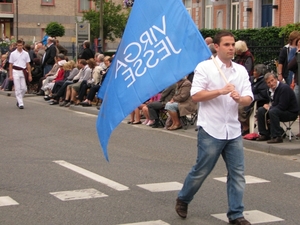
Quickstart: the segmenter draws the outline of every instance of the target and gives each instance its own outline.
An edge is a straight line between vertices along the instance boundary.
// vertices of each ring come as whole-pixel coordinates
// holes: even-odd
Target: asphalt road
[[[49,106],[39,97],[25,98],[25,110],[17,109],[15,97],[0,96],[0,110],[1,114],[0,129],[0,225],[54,225],[65,224],[114,225],[123,224],[156,225],[178,224],[195,225],[221,225],[226,223],[223,219],[227,209],[226,184],[222,181],[226,175],[226,169],[221,159],[189,206],[188,218],[184,221],[178,217],[174,210],[177,193],[186,175],[195,161],[196,153],[196,133],[173,132],[150,128],[143,125],[128,125],[123,121],[114,132],[108,146],[110,162],[106,162],[102,154],[95,128],[96,116],[77,112],[57,106]],[[291,156],[277,156],[245,149],[247,185],[244,199],[245,207],[245,215],[253,224],[300,225],[300,163],[299,155]]]

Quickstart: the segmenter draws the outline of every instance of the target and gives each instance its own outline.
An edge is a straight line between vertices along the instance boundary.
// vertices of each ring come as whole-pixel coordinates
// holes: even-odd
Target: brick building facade
[[[183,0],[184,4],[191,15],[195,23],[199,29],[203,28],[238,29],[256,28],[272,26],[276,26],[280,27],[288,24],[300,22],[300,0]]]
[[[269,26],[284,26],[290,23],[300,22],[300,0],[182,0],[195,23],[199,29],[203,28],[238,29],[257,28]],[[0,0],[0,33],[2,37],[14,35],[23,38],[26,42],[30,42],[35,39],[37,41],[41,40],[44,34],[44,30],[48,23],[54,21],[62,24],[65,28],[65,36],[59,38],[61,45],[69,45],[75,37],[76,22],[81,21],[82,15],[82,10],[95,9],[94,3],[87,0]],[[111,0],[117,4],[123,4],[124,0]]]

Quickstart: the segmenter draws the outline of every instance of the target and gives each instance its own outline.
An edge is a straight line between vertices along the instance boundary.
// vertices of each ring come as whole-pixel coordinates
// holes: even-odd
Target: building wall
[[[294,4],[296,0],[276,0],[276,4],[273,5],[278,5],[278,9],[275,9],[273,10],[274,14],[274,25],[277,26],[281,27],[294,22]]]
[[[273,5],[278,5],[278,9],[272,9],[273,22],[273,26],[277,26],[281,27],[291,23],[300,22],[300,0],[273,0]],[[239,15],[239,20],[240,22],[239,29],[256,28],[261,28],[262,10],[262,0],[239,0],[239,7],[240,8]],[[231,15],[231,0],[215,0],[212,2],[213,8],[213,14],[212,18],[213,24],[213,28],[230,29]],[[205,28],[205,21],[201,21],[201,18],[206,19],[204,15],[200,15],[204,13],[203,7],[205,9],[205,0],[201,0],[197,3],[198,0],[193,0],[192,18],[199,29]],[[196,13],[198,10],[198,14]]]
[[[19,38],[22,37],[26,41],[32,41],[35,36],[36,41],[40,41],[44,35],[44,30],[49,22],[57,22],[61,24],[65,27],[65,36],[59,38],[61,44],[71,42],[71,38],[75,37],[76,19],[82,15],[78,11],[77,0],[66,0],[62,1],[56,0],[54,6],[42,6],[40,0],[31,0],[30,4],[26,1],[19,1],[19,17],[18,21],[19,31]]]

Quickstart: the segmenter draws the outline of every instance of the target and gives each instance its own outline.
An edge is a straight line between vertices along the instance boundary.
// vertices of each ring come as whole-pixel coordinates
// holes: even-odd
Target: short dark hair
[[[80,63],[85,66],[86,64],[87,66],[87,61],[84,59],[80,59],[79,63]]]
[[[90,42],[86,40],[86,41],[83,42],[83,46],[84,44],[86,48],[90,48]]]
[[[25,43],[21,40],[17,40],[17,42],[15,43],[19,44],[23,44]]]
[[[219,45],[221,41],[221,38],[226,36],[230,36],[234,38],[234,36],[231,32],[226,30],[223,30],[219,32],[214,36],[214,44],[218,44]]]

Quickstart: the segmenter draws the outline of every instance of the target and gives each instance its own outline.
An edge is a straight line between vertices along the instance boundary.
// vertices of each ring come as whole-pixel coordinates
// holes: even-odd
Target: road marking
[[[1,197],[0,198],[0,207],[3,206],[15,205],[19,205],[20,204],[8,196],[3,196]]]
[[[77,200],[84,199],[89,199],[96,198],[107,197],[109,196],[105,194],[98,191],[98,190],[92,188],[90,189],[85,189],[69,191],[55,192],[50,192],[50,194],[54,196],[63,201]]]
[[[270,181],[256,177],[248,175],[245,176],[246,184],[250,184],[263,183],[270,182]],[[227,177],[220,177],[216,178],[213,179],[226,183],[227,181]]]
[[[161,220],[158,220],[156,221],[141,222],[135,223],[119,224],[120,225],[170,225],[170,224],[165,222]]]
[[[284,173],[287,175],[292,176],[298,178],[300,178],[300,172],[292,172],[290,173]]]
[[[284,219],[279,218],[263,212],[257,210],[254,210],[250,211],[244,211],[243,213],[246,219],[252,224],[266,223],[275,222],[284,221]],[[222,213],[224,214],[212,214],[212,216],[223,221],[228,222],[228,217],[227,219],[226,213]]]
[[[84,112],[73,111],[75,112],[75,113],[86,116],[91,117],[97,117],[97,115],[92,114]]]
[[[118,191],[122,191],[129,190],[129,187],[125,186],[121,184],[106,178],[97,174],[84,169],[77,166],[69,163],[65,161],[61,160],[56,160],[58,161],[52,161],[62,166],[80,174],[89,178],[105,185],[109,187]]]
[[[145,184],[136,185],[151,192],[159,192],[172,191],[176,191],[181,190],[181,189],[183,185],[181,183],[177,182],[167,182],[163,183],[159,183]]]

